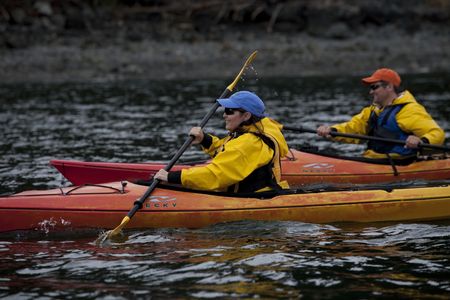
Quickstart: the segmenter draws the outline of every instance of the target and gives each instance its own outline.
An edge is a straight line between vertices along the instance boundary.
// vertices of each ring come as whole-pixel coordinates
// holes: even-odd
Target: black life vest
[[[254,192],[266,187],[269,187],[275,190],[282,190],[278,182],[281,180],[281,163],[279,151],[279,148],[275,139],[260,133],[252,132],[235,132],[230,135],[228,140],[224,143],[223,147],[225,147],[227,142],[232,139],[240,136],[246,133],[250,133],[255,135],[259,138],[274,151],[273,157],[269,163],[256,169],[240,182],[228,187],[227,191],[237,193],[249,193]]]

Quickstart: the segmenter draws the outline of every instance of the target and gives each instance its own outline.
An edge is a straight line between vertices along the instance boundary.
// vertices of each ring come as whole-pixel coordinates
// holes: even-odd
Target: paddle
[[[144,202],[150,195],[154,190],[160,181],[158,179],[154,179],[151,184],[147,190],[138,200],[134,202],[134,206],[123,219],[121,223],[114,229],[107,232],[97,239],[97,242],[102,242],[106,239],[114,236],[119,234],[123,228],[127,225],[130,220],[139,209],[142,208]],[[223,91],[219,98],[225,98],[229,96],[234,89],[244,71],[252,62],[256,56],[257,52],[258,51],[254,51],[248,58],[239,72],[232,83]],[[194,138],[193,136],[189,136],[188,138],[164,169],[164,170],[169,171],[174,166],[177,161],[185,151],[190,145]],[[216,100],[214,105],[206,115],[201,122],[199,126],[203,128],[220,105]]]
[[[398,144],[405,145],[405,141],[401,140],[384,138],[370,136],[355,134],[350,134],[342,133],[331,131],[330,135],[334,137],[342,137],[359,139],[366,140],[380,141],[382,142]],[[283,129],[293,131],[309,133],[317,133],[317,130],[301,127],[283,126]],[[424,143],[420,143],[419,146],[421,148],[426,148],[435,149],[448,152],[450,149],[449,147]]]

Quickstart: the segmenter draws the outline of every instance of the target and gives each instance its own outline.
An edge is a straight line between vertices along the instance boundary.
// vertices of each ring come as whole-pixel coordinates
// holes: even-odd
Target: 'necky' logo
[[[323,169],[327,169],[335,167],[334,166],[333,164],[325,163],[313,163],[309,164],[303,165],[304,168]]]
[[[176,207],[176,198],[171,196],[150,196],[147,201],[145,205],[146,208],[163,208]]]
[[[310,173],[318,172],[316,173],[324,172],[331,173],[335,171],[334,169],[335,165],[328,163],[311,163],[309,164],[303,165],[303,172],[312,172]]]

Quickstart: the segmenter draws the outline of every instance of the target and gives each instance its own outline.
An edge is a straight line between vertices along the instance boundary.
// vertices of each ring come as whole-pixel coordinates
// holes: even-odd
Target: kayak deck
[[[419,161],[406,165],[398,165],[394,167],[390,165],[345,159],[300,151],[291,149],[289,156],[282,160],[282,179],[288,181],[292,187],[318,183],[351,183],[356,184],[379,183],[406,181],[421,179],[426,180],[435,180],[450,179],[450,159],[438,159]],[[51,164],[72,183],[77,185],[91,183],[91,184],[124,180],[132,181],[149,179],[159,170],[166,166],[162,163],[122,163],[88,162],[65,160],[51,160]],[[176,165],[171,170],[179,170],[192,166],[192,164]]]
[[[295,193],[262,199],[230,196],[165,188],[156,189],[128,224],[126,228],[158,228],[173,227],[194,228],[203,227],[218,223],[245,220],[297,221],[314,223],[408,221],[440,220],[450,218],[450,186],[402,188],[384,190],[380,189],[351,191],[336,191]],[[147,187],[131,183],[125,184],[117,182],[96,186],[70,187],[45,191],[30,191],[0,198],[0,232],[19,230],[37,230],[51,223],[53,229],[84,228],[97,228],[110,229],[115,228],[133,205],[134,201],[146,191]]]

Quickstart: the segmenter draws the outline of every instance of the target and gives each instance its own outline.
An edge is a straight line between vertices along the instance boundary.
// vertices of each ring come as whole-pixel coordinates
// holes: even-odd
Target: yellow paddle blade
[[[108,233],[107,237],[110,238],[116,235],[121,233],[122,228],[125,227],[130,220],[131,219],[127,216],[125,216],[120,224],[114,229],[108,232]]]
[[[227,88],[230,92],[234,90],[235,87],[241,76],[245,70],[252,62],[256,56],[257,55],[257,51],[254,51],[248,58],[240,71],[234,80]]]
[[[113,239],[122,233],[122,228],[125,227],[130,220],[131,219],[127,216],[125,216],[122,221],[115,229],[107,231],[97,238],[95,242],[98,245],[103,245],[105,241]]]

